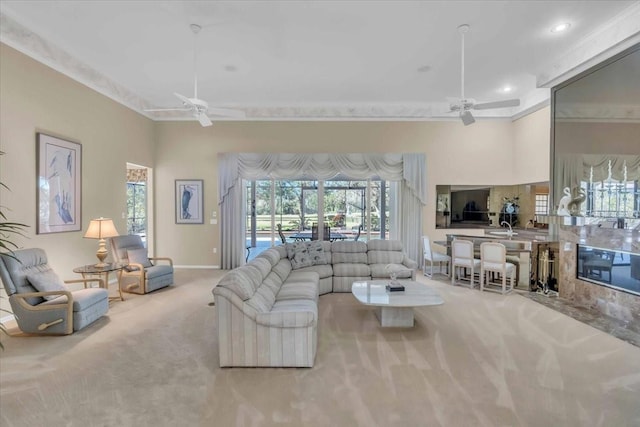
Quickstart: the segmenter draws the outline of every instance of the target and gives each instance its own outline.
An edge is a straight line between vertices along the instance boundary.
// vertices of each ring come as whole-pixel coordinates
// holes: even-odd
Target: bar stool
[[[452,285],[455,285],[456,271],[456,267],[467,269],[467,268],[471,269],[470,286],[472,289],[474,286],[474,278],[475,272],[480,266],[480,260],[474,258],[474,246],[473,242],[468,240],[454,239],[451,244],[452,250],[452,261],[451,270],[452,268],[451,281]]]
[[[503,294],[510,292],[514,289],[514,284],[516,273],[516,265],[506,262],[506,249],[504,244],[496,242],[483,242],[480,247],[481,260],[480,261],[480,291],[485,290],[485,285],[490,283],[487,278],[489,272],[495,272],[500,274],[502,287],[501,292]],[[510,279],[510,287],[507,288],[506,283],[507,275]],[[494,289],[486,288],[489,291]]]
[[[440,272],[443,263],[447,265],[446,275],[448,276],[449,270],[449,266],[452,258],[448,255],[437,252],[432,252],[430,240],[428,236],[423,236],[424,263],[423,268],[423,274],[431,279],[433,275],[433,269],[434,263],[438,264]],[[431,263],[430,264],[430,268],[428,275],[426,271],[427,262]]]

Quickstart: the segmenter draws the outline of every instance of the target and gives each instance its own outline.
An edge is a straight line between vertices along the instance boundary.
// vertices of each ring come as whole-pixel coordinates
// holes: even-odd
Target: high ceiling
[[[521,107],[481,112],[488,117],[513,117],[542,105],[548,98],[548,87],[585,66],[591,58],[609,54],[640,39],[640,2],[636,1],[215,1],[1,1],[1,41],[18,49],[134,109],[154,118],[181,116],[144,113],[144,108],[180,105],[173,92],[193,96],[194,50],[197,46],[198,95],[212,106],[243,109],[249,119],[424,119],[449,116],[446,97],[460,97],[461,40],[457,28],[461,23],[472,26],[466,37],[466,95],[482,102],[520,97]],[[550,28],[559,22],[572,23],[565,33],[551,33]],[[188,27],[192,22],[203,26],[197,39]],[[500,90],[506,86],[514,88],[509,94]]]

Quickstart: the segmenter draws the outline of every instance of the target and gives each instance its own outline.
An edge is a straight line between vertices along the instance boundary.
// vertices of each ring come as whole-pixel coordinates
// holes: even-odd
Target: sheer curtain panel
[[[324,153],[219,153],[218,158],[219,171],[218,188],[220,212],[222,269],[235,268],[244,262],[245,217],[244,206],[242,202],[242,180],[271,179],[301,179],[326,180],[342,174],[352,179],[364,180],[377,177],[383,180],[402,183],[400,194],[397,201],[398,221],[403,225],[398,226],[398,235],[403,242],[407,253],[413,259],[420,259],[420,237],[422,233],[422,207],[426,202],[426,165],[424,153],[350,153],[344,154]]]

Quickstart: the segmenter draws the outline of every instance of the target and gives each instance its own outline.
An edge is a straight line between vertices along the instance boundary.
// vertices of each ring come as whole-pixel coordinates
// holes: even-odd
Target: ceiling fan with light
[[[191,99],[178,93],[173,93],[182,103],[182,107],[153,109],[145,109],[145,111],[150,112],[177,111],[190,112],[200,123],[204,128],[213,124],[209,115],[210,114],[221,117],[240,118],[245,118],[245,113],[240,110],[221,108],[216,108],[210,107],[206,101],[198,98],[197,60],[197,49],[194,45],[194,95]],[[196,38],[202,27],[196,24],[191,24],[190,27]]]
[[[520,106],[520,99],[511,99],[491,102],[477,103],[474,99],[465,97],[464,90],[465,66],[465,56],[464,47],[465,35],[470,29],[470,25],[464,24],[458,27],[458,30],[461,35],[461,94],[460,98],[447,98],[450,104],[450,112],[458,112],[461,119],[464,125],[469,125],[476,122],[470,110],[481,110]]]

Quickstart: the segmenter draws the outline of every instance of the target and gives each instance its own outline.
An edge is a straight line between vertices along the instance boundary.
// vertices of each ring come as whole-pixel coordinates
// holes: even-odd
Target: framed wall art
[[[37,193],[37,202],[38,216],[36,234],[43,234],[76,231],[80,231],[82,227],[81,218],[82,193],[81,189],[82,147],[80,143],[75,142],[42,133],[36,133]]]
[[[203,193],[203,180],[175,180],[175,198],[176,220],[177,224],[204,224]]]

